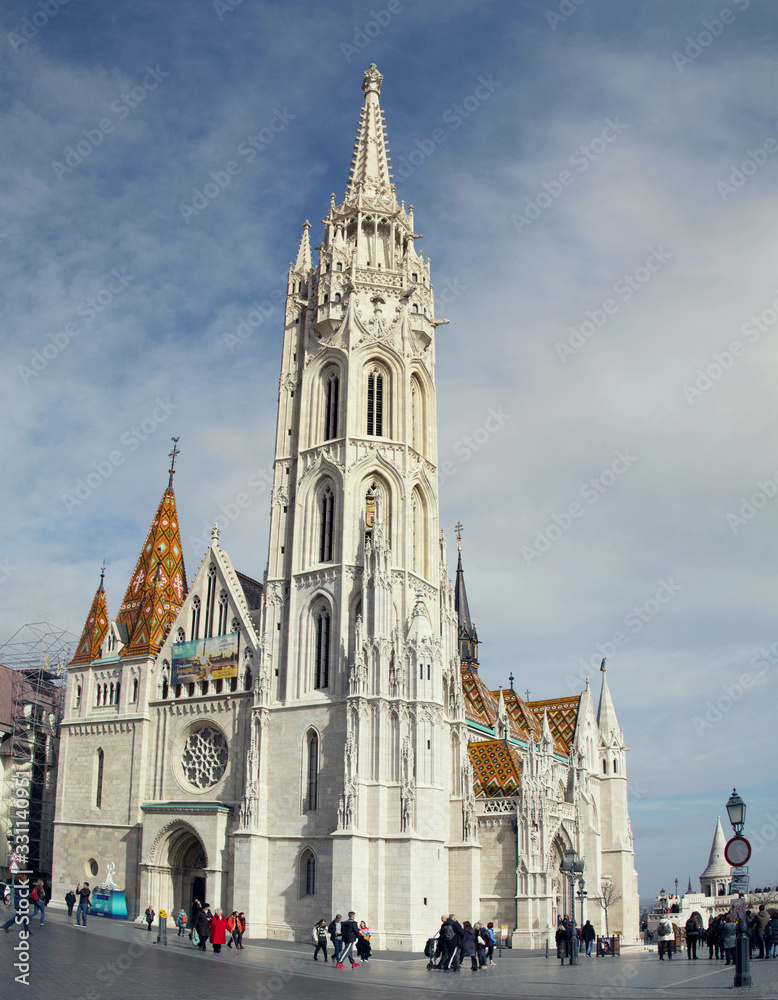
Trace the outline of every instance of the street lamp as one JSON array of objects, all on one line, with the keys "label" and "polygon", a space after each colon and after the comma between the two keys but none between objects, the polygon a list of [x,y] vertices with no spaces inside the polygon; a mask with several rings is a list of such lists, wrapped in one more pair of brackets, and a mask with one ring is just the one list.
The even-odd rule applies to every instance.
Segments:
[{"label": "street lamp", "polygon": [[584,921],[584,900],[588,893],[586,890],[586,882],[582,875],[578,880],[579,888],[577,894],[580,900],[580,925],[583,929]]},{"label": "street lamp", "polygon": [[745,825],[746,809],[746,805],[742,798],[737,794],[736,789],[733,789],[733,792],[728,801],[726,807],[730,822],[736,835],[740,835]]},{"label": "street lamp", "polygon": [[[734,987],[750,987],[752,983],[752,977],[750,971],[750,947],[747,923],[744,911],[744,904],[740,903],[738,914],[736,941]],[[729,819],[736,836],[740,836],[745,825],[746,804],[733,788],[733,792],[728,801],[726,807]],[[742,900],[742,893],[737,894]]]},{"label": "street lamp", "polygon": [[560,873],[567,877],[570,883],[571,919],[570,958],[569,964],[574,965],[579,964],[578,947],[578,940],[575,922],[575,885],[577,880],[583,876],[585,862],[583,858],[578,858],[575,849],[571,846],[566,852],[560,866]]}]

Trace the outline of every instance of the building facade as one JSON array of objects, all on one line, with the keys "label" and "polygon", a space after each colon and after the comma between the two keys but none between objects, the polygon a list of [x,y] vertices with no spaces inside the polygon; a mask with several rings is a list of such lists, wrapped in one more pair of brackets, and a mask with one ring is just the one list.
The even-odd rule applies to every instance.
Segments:
[{"label": "building facade", "polygon": [[[134,913],[191,906],[194,898],[246,913],[251,937],[306,938],[315,919],[352,909],[369,921],[378,948],[419,947],[444,911],[494,920],[510,926],[517,946],[541,944],[567,907],[558,864],[570,845],[586,858],[590,892],[607,877],[623,891],[615,926],[632,939],[638,931],[637,885],[627,805],[626,750],[604,674],[598,709],[588,687],[576,697],[524,703],[514,691],[490,692],[479,675],[477,634],[470,618],[460,556],[453,586],[439,523],[435,383],[435,315],[430,262],[417,252],[413,208],[398,200],[390,172],[377,68],[364,73],[364,98],[345,197],[338,205],[332,196],[316,261],[312,259],[308,222],[288,274],[267,566],[262,584],[237,572],[219,542],[218,528],[191,585],[186,581],[172,472],[117,617],[110,621],[101,582],[69,673],[55,842],[55,885],[100,875],[111,860]],[[237,647],[229,669],[182,675],[179,663],[192,644],[221,638]]]}]

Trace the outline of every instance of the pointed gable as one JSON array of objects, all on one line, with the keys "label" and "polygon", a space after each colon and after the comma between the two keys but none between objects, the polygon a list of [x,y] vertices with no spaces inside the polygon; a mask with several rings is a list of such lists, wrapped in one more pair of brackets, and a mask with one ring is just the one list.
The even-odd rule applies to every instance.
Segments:
[{"label": "pointed gable", "polygon": [[497,699],[478,675],[476,671],[464,667],[460,669],[465,706],[465,716],[467,721],[475,722],[487,727],[492,728],[497,712]]},{"label": "pointed gable", "polygon": [[149,530],[117,617],[117,625],[125,627],[127,634],[127,643],[121,651],[122,656],[155,655],[161,648],[170,625],[179,612],[187,592],[186,577],[175,498],[172,486],[165,490]]},{"label": "pointed gable", "polygon": [[542,714],[544,710],[547,714],[549,725],[556,745],[565,755],[569,754],[577,722],[581,696],[576,695],[563,698],[529,702],[526,706],[534,712]]},{"label": "pointed gable", "polygon": [[75,654],[69,665],[87,664],[100,656],[101,647],[108,631],[109,621],[102,575],[100,584],[94,596]]}]

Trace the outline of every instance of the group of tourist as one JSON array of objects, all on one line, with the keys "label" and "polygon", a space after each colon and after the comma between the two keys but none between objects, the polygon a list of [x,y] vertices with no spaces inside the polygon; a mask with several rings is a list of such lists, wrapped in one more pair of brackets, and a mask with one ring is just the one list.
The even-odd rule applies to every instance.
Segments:
[{"label": "group of tourist", "polygon": [[215,953],[220,953],[222,945],[226,943],[228,948],[235,947],[236,952],[243,949],[242,939],[246,928],[245,912],[232,911],[227,917],[219,907],[212,913],[209,904],[195,899],[190,920],[182,907],[175,920],[178,930],[178,936],[182,936],[190,926],[189,939],[204,953],[207,949],[207,943],[210,942]]},{"label": "group of tourist", "polygon": [[[354,911],[349,911],[348,919],[343,920],[341,914],[337,914],[328,925],[324,917],[316,923],[312,930],[312,941],[314,945],[313,960],[318,961],[319,951],[323,956],[323,960],[327,962],[327,943],[329,938],[333,948],[332,961],[337,968],[344,969],[346,960],[350,962],[352,969],[369,960],[372,954],[370,930],[364,920],[357,923]],[[355,954],[359,956],[360,961],[355,960]]]},{"label": "group of tourist", "polygon": [[437,934],[428,941],[425,953],[429,959],[428,968],[448,972],[459,972],[463,962],[469,958],[471,962],[471,971],[478,971],[496,965],[494,958],[494,949],[497,942],[493,922],[485,924],[480,921],[472,923],[467,919],[460,924],[455,913],[441,916],[441,925]]},{"label": "group of tourist", "polygon": [[584,951],[588,958],[592,958],[592,951],[596,936],[596,932],[591,922],[587,919],[582,927],[573,927],[573,921],[566,915],[558,919],[558,924],[555,939],[557,950],[557,957],[563,960],[571,956],[573,945],[573,935],[576,934],[578,951]]},{"label": "group of tourist", "polygon": [[[698,960],[697,949],[698,943],[708,946],[709,960],[717,959],[724,960],[726,965],[734,965],[737,934],[737,916],[731,912],[710,917],[706,929],[700,912],[695,911],[684,924],[688,960]],[[756,950],[760,959],[778,957],[778,909],[768,910],[763,903],[755,914],[750,910],[746,911],[746,930],[751,958]],[[668,917],[663,916],[659,923],[657,931],[660,960],[671,959],[674,951],[675,930]]]}]

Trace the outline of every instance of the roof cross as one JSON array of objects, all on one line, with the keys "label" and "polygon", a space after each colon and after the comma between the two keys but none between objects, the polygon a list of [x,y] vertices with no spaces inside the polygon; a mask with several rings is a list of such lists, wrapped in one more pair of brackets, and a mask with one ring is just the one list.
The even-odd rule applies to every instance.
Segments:
[{"label": "roof cross", "polygon": [[514,680],[514,676],[511,672],[511,674],[509,674],[510,690],[512,692],[514,691],[513,684]]},{"label": "roof cross", "polygon": [[458,521],[455,526],[455,530],[457,534],[458,546],[458,551],[461,552],[461,535],[463,528],[462,523]]},{"label": "roof cross", "polygon": [[180,449],[177,448],[177,444],[180,438],[178,437],[171,437],[173,444],[173,448],[169,456],[171,459],[171,467],[169,471],[169,476],[170,474],[168,489],[172,489],[173,481],[173,476],[175,473],[175,460],[178,454],[180,454]]}]

